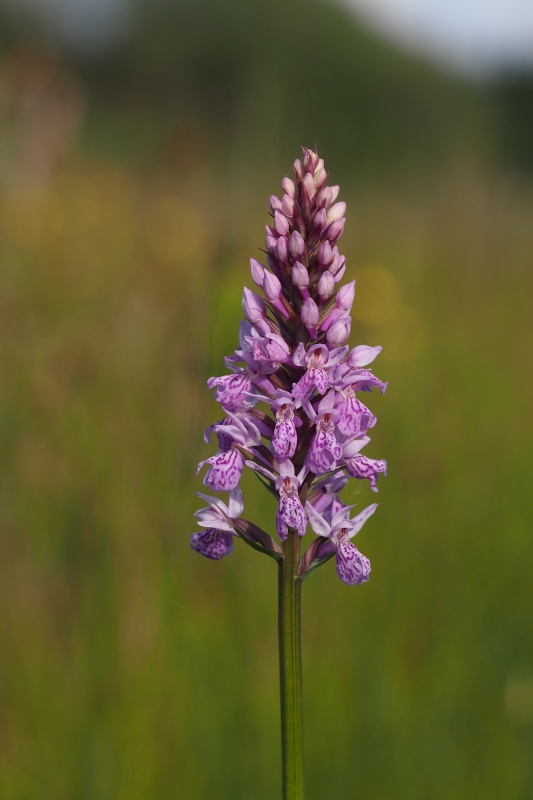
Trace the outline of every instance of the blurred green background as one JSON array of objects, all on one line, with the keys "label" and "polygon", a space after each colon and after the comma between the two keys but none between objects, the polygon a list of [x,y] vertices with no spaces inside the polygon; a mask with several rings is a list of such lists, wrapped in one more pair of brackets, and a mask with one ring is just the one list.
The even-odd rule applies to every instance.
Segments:
[{"label": "blurred green background", "polygon": [[[357,543],[373,564],[371,582],[356,590],[340,583],[331,563],[304,583],[303,647],[308,798],[525,800],[533,796],[533,571],[531,481],[532,424],[533,80],[518,72],[475,82],[402,52],[360,27],[346,11],[319,1],[159,2],[136,8],[136,25],[124,40],[96,54],[61,45],[33,20],[2,12],[0,69],[0,798],[7,800],[269,799],[278,797],[280,781],[275,564],[241,544],[224,563],[210,563],[188,550],[200,484],[195,464],[214,451],[203,443],[202,432],[219,414],[205,379],[224,372],[223,359],[236,345],[243,282],[250,285],[248,259],[263,247],[269,195],[277,192],[302,144],[316,145],[349,208],[341,249],[348,257],[347,277],[357,279],[351,342],[384,345],[375,372],[390,384],[386,396],[372,395],[369,404],[379,418],[368,455],[389,460],[389,478],[380,481],[380,507]],[[275,504],[248,475],[245,516],[273,530]],[[371,496],[364,486],[355,499],[363,505]]]}]

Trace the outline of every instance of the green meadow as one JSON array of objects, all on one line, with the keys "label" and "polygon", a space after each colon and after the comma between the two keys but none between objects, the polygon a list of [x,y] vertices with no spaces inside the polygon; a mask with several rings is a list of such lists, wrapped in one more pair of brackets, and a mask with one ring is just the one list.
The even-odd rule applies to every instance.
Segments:
[{"label": "green meadow", "polygon": [[[220,414],[205,381],[224,372],[223,358],[237,346],[243,284],[250,286],[249,257],[260,257],[269,203],[303,144],[317,148],[349,208],[341,248],[356,286],[351,343],[384,346],[373,368],[389,389],[366,400],[378,419],[367,455],[389,461],[388,478],[379,480],[379,508],[357,539],[373,566],[369,583],[353,589],[339,582],[331,562],[303,583],[303,640],[307,797],[376,800],[525,800],[533,796],[533,587],[532,502],[533,187],[521,111],[503,85],[468,83],[395,51],[326,6],[294,2],[289,13],[301,21],[301,36],[287,23],[271,50],[274,22],[253,2],[240,27],[202,30],[193,12],[164,39],[155,14],[132,49],[95,61],[54,53],[44,45],[4,34],[0,62],[0,785],[1,800],[273,800],[280,792],[276,567],[239,541],[232,555],[220,563],[206,561],[188,548],[202,484],[195,465],[212,453],[202,433]],[[245,516],[274,532],[275,502],[249,474],[244,480]],[[373,496],[365,485],[345,497],[363,507]],[[308,44],[317,63],[304,67]],[[246,34],[257,35],[257,58]]]}]

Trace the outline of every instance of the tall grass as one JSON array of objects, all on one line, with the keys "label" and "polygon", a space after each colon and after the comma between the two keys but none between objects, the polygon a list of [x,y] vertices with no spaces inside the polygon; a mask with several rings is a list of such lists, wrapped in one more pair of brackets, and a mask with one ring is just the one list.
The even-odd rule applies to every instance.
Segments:
[{"label": "tall grass", "polygon": [[[217,414],[204,380],[224,370],[222,358],[235,347],[243,282],[248,280],[248,258],[263,244],[266,198],[276,188],[261,170],[228,183],[204,158],[185,171],[166,153],[152,166],[89,150],[77,136],[38,186],[14,172],[0,198],[0,687],[0,796],[9,800],[143,800],[150,798],[271,798],[277,796],[279,769],[275,566],[240,548],[222,564],[208,563],[187,549],[193,521],[196,462],[207,452],[201,433]],[[347,231],[342,241],[350,277],[357,277],[353,342],[384,345],[375,371],[390,383],[385,403],[377,394],[369,402],[380,421],[370,454],[389,459],[389,477],[380,483],[380,509],[365,529],[361,546],[373,564],[370,584],[349,590],[326,567],[304,585],[304,669],[308,798],[339,797],[525,800],[532,795],[533,686],[531,502],[531,273],[533,191],[465,155],[438,177],[343,188],[348,205]],[[274,504],[267,506],[250,478],[248,515],[273,530]],[[324,153],[340,180],[343,165]],[[356,502],[369,500],[363,487]]]}]

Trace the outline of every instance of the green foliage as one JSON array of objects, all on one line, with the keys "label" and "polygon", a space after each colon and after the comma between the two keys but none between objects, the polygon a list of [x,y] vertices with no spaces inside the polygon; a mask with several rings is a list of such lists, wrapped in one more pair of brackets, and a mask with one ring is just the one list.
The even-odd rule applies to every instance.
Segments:
[{"label": "green foliage", "polygon": [[498,129],[496,138],[498,156],[505,165],[512,168],[516,171],[527,171],[530,177],[533,170],[533,76],[530,72],[505,74],[496,83],[494,89],[494,103],[497,110]]}]

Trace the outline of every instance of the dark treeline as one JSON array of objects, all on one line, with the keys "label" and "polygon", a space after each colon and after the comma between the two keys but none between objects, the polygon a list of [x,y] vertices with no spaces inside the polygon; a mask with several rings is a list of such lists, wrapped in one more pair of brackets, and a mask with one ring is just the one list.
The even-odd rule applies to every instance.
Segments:
[{"label": "dark treeline", "polygon": [[[532,77],[513,75],[489,82],[474,82],[438,69],[423,59],[409,55],[360,26],[346,11],[322,0],[230,1],[220,5],[216,0],[141,0],[137,5],[135,22],[127,42],[93,58],[75,53],[63,53],[83,76],[97,111],[120,108],[144,115],[151,113],[185,142],[201,140],[222,158],[234,147],[242,161],[252,160],[259,148],[270,148],[284,154],[294,151],[295,141],[310,144],[310,136],[362,176],[373,177],[393,168],[434,168],[446,164],[454,153],[466,151],[521,169],[533,167]],[[12,46],[14,39],[37,33],[29,18],[15,27],[8,19],[3,26],[3,50]]]}]

